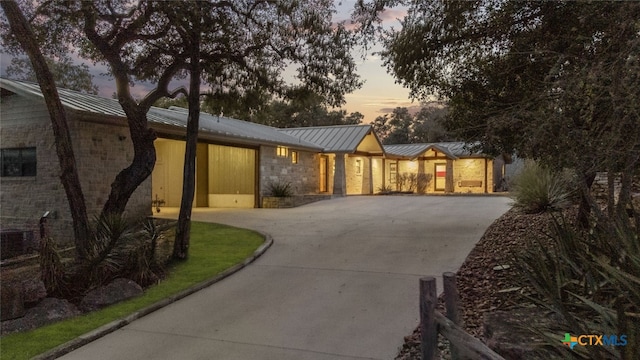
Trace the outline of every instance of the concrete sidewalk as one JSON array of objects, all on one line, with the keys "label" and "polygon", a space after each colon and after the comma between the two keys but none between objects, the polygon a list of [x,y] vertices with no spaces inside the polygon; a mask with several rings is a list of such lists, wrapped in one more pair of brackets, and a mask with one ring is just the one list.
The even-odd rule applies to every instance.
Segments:
[{"label": "concrete sidewalk", "polygon": [[61,358],[63,359],[378,359],[393,359],[404,338],[418,325],[418,278],[456,270],[493,220],[509,209],[509,199],[503,197],[363,196],[327,200],[292,209],[195,209],[193,220],[218,222],[258,230],[272,235],[275,243],[263,257],[236,274],[136,321]]}]

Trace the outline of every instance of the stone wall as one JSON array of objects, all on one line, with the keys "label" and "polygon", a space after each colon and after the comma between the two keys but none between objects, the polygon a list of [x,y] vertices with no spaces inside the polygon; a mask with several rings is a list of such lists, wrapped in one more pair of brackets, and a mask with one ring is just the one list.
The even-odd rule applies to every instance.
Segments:
[{"label": "stone wall", "polygon": [[345,158],[346,190],[348,195],[371,194],[371,180],[370,163],[368,157],[355,155],[353,156],[348,156]]},{"label": "stone wall", "polygon": [[[0,217],[2,229],[15,228],[22,230],[33,230],[37,237],[38,221],[45,211],[50,211],[48,226],[51,234],[59,246],[71,245],[73,240],[72,223],[65,191],[60,181],[60,169],[50,120],[45,105],[16,96],[2,98],[0,137],[1,148],[36,147],[37,168],[35,177],[0,177]],[[128,165],[132,157],[133,151],[127,128],[78,121],[68,112],[68,118],[78,170],[82,185],[90,220],[99,213],[110,191],[110,184],[121,169]],[[136,192],[127,206],[127,212],[133,215],[150,214],[150,178]]]},{"label": "stone wall", "polygon": [[318,193],[319,179],[319,154],[305,151],[293,150],[298,152],[298,163],[292,163],[292,149],[288,149],[287,156],[277,156],[276,151],[276,147],[270,146],[261,146],[260,151],[260,196],[269,195],[269,184],[274,183],[290,183],[293,193],[297,195],[310,194]]},{"label": "stone wall", "polygon": [[[592,195],[597,198],[604,199],[608,197],[608,172],[598,172],[595,177],[594,181],[590,190]],[[621,174],[617,173],[614,177],[614,200],[616,203],[620,192],[621,184]],[[631,191],[633,197],[640,197],[640,176],[636,176],[633,180]]]},{"label": "stone wall", "polygon": [[[493,165],[492,160],[483,158],[464,158],[453,161],[453,170],[454,192],[459,193],[485,193],[485,185],[487,192],[493,192],[493,182],[494,178],[493,173]],[[482,184],[479,186],[475,185]]]}]

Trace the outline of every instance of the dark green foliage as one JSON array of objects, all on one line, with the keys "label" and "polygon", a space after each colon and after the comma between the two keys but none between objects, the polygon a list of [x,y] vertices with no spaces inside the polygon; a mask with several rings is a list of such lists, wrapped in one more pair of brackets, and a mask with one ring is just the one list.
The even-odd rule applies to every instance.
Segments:
[{"label": "dark green foliage", "polygon": [[383,144],[394,144],[427,143],[453,140],[452,138],[445,130],[442,124],[447,110],[443,104],[439,103],[427,103],[422,105],[421,109],[415,114],[411,113],[408,108],[402,107],[395,108],[392,113],[377,117],[372,123],[375,132],[381,140]]},{"label": "dark green foliage", "polygon": [[154,284],[165,275],[165,267],[170,257],[169,250],[158,252],[160,244],[167,246],[169,234],[175,225],[172,221],[159,223],[155,219],[145,219],[139,222],[135,222],[120,215],[113,215],[95,219],[95,230],[87,258],[82,261],[73,263],[67,266],[62,266],[59,256],[48,240],[43,242],[41,253],[41,267],[48,294],[69,299],[75,301],[81,298],[88,290],[104,285],[117,278],[129,278],[144,287]]},{"label": "dark green foliage", "polygon": [[[510,1],[502,0],[456,1],[360,0],[354,17],[365,35],[379,34],[385,48],[381,54],[389,70],[401,84],[409,88],[414,99],[425,100],[437,96],[447,101],[449,112],[444,125],[458,140],[480,144],[486,153],[517,153],[518,157],[535,159],[552,168],[573,168],[580,181],[577,185],[583,199],[580,214],[584,227],[588,216],[588,189],[596,171],[631,172],[640,167],[640,118],[640,2],[588,1]],[[380,15],[387,7],[405,5],[407,13],[400,26],[391,30],[382,29]]]},{"label": "dark green foliage", "polygon": [[[617,213],[611,218],[605,218],[596,207],[593,212],[600,218],[593,221],[594,225],[589,231],[578,230],[562,216],[553,216],[553,231],[549,236],[551,246],[547,248],[547,241],[535,243],[522,257],[523,271],[535,293],[530,297],[540,305],[560,315],[566,322],[567,330],[575,334],[627,334],[628,344],[624,347],[594,346],[578,347],[573,351],[567,351],[556,339],[550,338],[548,343],[564,356],[589,359],[601,358],[634,359],[640,349],[640,323],[637,318],[640,311],[640,230],[633,225],[626,214]],[[534,329],[541,333],[553,333],[548,329]]]}]

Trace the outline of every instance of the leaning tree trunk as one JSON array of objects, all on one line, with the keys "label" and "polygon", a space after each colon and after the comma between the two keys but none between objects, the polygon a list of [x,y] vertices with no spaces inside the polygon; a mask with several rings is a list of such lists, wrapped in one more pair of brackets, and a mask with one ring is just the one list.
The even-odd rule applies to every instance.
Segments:
[{"label": "leaning tree trunk", "polygon": [[34,69],[50,115],[56,146],[56,150],[61,170],[60,178],[66,193],[71,215],[73,221],[74,239],[76,250],[76,259],[80,261],[86,258],[90,233],[85,200],[77,170],[69,129],[64,108],[61,103],[53,77],[39,48],[34,34],[15,1],[0,1],[13,32],[20,35],[16,37],[29,57]]},{"label": "leaning tree trunk", "polygon": [[146,111],[137,106],[127,106],[122,100],[121,102],[128,119],[130,134],[134,149],[134,157],[131,164],[117,175],[111,186],[111,190],[107,200],[103,208],[101,216],[123,213],[130,198],[139,185],[143,182],[151,175],[155,165],[156,159],[156,153],[154,142],[157,136],[154,130],[149,128],[146,116]]}]

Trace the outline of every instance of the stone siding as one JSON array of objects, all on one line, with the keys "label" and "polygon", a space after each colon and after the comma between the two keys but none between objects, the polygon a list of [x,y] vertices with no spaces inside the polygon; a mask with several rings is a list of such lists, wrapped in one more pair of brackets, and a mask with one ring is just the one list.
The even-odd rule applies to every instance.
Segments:
[{"label": "stone siding", "polygon": [[[485,158],[462,158],[453,161],[453,177],[454,193],[485,193]],[[425,190],[425,193],[444,193],[443,190],[435,190],[435,164],[446,164],[447,158],[438,159],[409,161],[405,160],[398,161],[398,166],[397,177],[407,174],[413,174],[424,173],[431,178]],[[390,179],[390,170],[391,164],[397,160],[386,160],[385,169],[385,181],[387,186],[390,186],[393,191],[408,190],[408,182],[402,189],[398,189],[398,183],[392,183]],[[487,158],[487,188],[488,192],[493,192],[493,160]],[[481,186],[464,186],[472,184],[468,181],[475,182],[481,182]]]},{"label": "stone siding", "polygon": [[347,156],[345,160],[345,167],[347,191],[347,195],[371,194],[370,188],[371,186],[371,179],[369,158],[364,156]]},{"label": "stone siding", "polygon": [[[45,105],[16,96],[2,98],[0,137],[1,148],[36,147],[37,168],[35,177],[0,177],[0,219],[2,229],[15,228],[22,230],[33,230],[38,237],[38,221],[45,211],[51,212],[48,228],[59,246],[71,245],[73,240],[72,223],[65,191],[60,181],[60,169],[50,120]],[[77,121],[68,113],[68,118],[78,170],[82,185],[90,220],[99,213],[110,191],[110,185],[116,174],[130,162],[133,152],[127,128]],[[136,192],[129,202],[127,212],[133,215],[150,214],[150,178]]]},{"label": "stone siding", "polygon": [[[493,164],[491,159],[479,158],[463,158],[454,161],[453,164],[454,188],[454,192],[459,193],[485,193],[485,187],[488,192],[493,192]],[[475,186],[480,183],[481,183],[481,186]],[[487,183],[485,185],[485,179]]]},{"label": "stone siding", "polygon": [[288,149],[288,153],[286,157],[277,156],[276,151],[276,147],[270,146],[260,146],[260,193],[261,197],[269,194],[269,184],[274,183],[290,183],[294,195],[313,194],[318,193],[319,179],[319,154],[304,151],[296,150],[298,155],[298,163],[294,164],[291,157],[292,149]]}]

